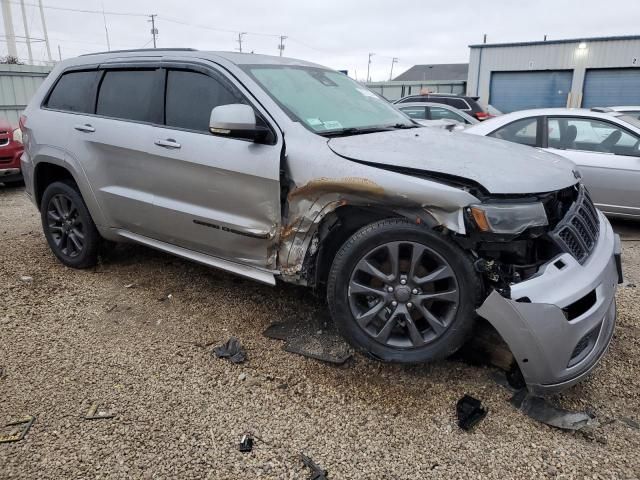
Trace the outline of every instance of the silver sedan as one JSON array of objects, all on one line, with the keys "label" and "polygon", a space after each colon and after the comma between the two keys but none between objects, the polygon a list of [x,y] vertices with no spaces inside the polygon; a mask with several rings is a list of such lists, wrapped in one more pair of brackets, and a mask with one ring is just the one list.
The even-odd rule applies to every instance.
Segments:
[{"label": "silver sedan", "polygon": [[598,208],[610,216],[640,219],[640,121],[636,116],[606,108],[581,109],[549,108],[515,112],[491,119],[464,130],[465,133],[492,137],[543,149],[562,156],[575,163]]}]

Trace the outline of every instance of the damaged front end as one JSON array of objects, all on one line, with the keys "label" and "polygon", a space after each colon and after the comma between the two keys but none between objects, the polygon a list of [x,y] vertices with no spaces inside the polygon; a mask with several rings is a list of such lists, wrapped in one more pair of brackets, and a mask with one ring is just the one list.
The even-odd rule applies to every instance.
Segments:
[{"label": "damaged front end", "polygon": [[476,312],[491,323],[511,349],[530,391],[535,394],[545,394],[557,392],[580,381],[594,368],[606,350],[613,333],[616,315],[614,298],[617,284],[621,280],[619,239],[604,216],[595,209],[584,187],[580,185],[551,194],[542,195],[538,199],[545,207],[549,225],[545,227],[534,227],[514,237],[496,235],[472,234],[460,241],[477,254],[476,268],[482,273],[491,292]]}]

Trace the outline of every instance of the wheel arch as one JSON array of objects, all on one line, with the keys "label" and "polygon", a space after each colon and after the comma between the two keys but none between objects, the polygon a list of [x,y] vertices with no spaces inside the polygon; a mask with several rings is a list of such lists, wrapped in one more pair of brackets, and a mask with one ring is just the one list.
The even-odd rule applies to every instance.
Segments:
[{"label": "wheel arch", "polygon": [[63,159],[56,156],[44,155],[40,155],[36,160],[33,172],[33,189],[34,199],[38,209],[40,209],[42,196],[48,185],[56,181],[70,180],[74,183],[81,195],[97,227],[104,224],[104,219],[103,215],[91,188],[83,173],[77,171],[73,166]]},{"label": "wheel arch", "polygon": [[313,231],[308,234],[312,239],[305,255],[301,272],[307,284],[321,291],[325,288],[332,262],[342,245],[355,233],[364,226],[377,221],[392,218],[405,218],[409,221],[424,225],[431,229],[441,225],[433,216],[423,209],[407,209],[370,205],[355,205],[343,204],[325,214],[316,225]]}]

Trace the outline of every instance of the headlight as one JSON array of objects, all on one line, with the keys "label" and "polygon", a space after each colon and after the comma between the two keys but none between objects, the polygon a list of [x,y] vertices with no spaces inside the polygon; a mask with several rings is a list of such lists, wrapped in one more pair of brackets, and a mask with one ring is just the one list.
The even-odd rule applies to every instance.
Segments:
[{"label": "headlight", "polygon": [[20,128],[15,128],[17,129],[13,130],[13,140],[16,142],[23,143],[23,141],[22,132]]},{"label": "headlight", "polygon": [[544,207],[542,203],[526,203],[524,204],[491,204],[471,205],[470,211],[477,226],[482,232],[491,232],[501,234],[519,234],[531,227],[544,226],[548,225],[548,221]]}]

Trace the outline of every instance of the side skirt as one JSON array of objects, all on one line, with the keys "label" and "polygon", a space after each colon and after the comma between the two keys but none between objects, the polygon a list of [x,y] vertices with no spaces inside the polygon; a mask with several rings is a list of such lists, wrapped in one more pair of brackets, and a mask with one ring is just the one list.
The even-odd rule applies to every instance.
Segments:
[{"label": "side skirt", "polygon": [[275,275],[280,272],[256,268],[194,251],[160,241],[124,230],[118,230],[114,230],[118,236],[140,244],[184,258],[204,265],[223,270],[248,278],[273,286],[275,286]]}]

